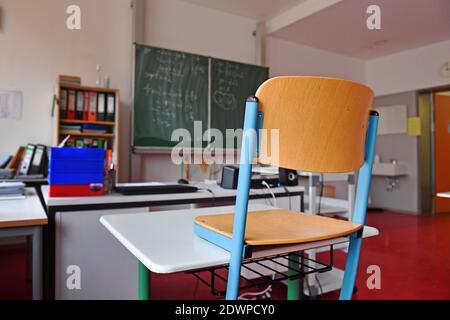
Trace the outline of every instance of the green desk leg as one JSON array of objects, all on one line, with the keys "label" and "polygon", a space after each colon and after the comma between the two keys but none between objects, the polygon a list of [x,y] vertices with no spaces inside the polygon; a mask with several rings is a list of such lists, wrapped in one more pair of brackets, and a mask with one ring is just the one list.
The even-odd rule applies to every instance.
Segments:
[{"label": "green desk leg", "polygon": [[146,266],[139,261],[138,264],[138,299],[141,300],[150,300],[150,271],[148,270]]},{"label": "green desk leg", "polygon": [[[288,286],[287,299],[290,300],[299,300],[300,296],[300,279],[296,278],[298,279],[292,279],[288,280]],[[288,264],[289,268],[288,273],[290,276],[294,274],[298,273],[299,269],[298,256],[294,255],[289,255],[289,260]],[[293,270],[290,269],[295,269]]]}]

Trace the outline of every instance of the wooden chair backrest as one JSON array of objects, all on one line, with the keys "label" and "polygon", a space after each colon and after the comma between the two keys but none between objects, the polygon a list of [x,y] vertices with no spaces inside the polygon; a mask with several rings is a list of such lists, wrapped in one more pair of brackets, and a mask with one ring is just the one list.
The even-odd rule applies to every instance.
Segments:
[{"label": "wooden chair backrest", "polygon": [[[259,108],[263,113],[262,129],[268,129],[267,134],[261,134],[259,163],[296,170],[312,172],[348,172],[357,170],[363,165],[364,157],[365,141],[369,115],[373,100],[373,93],[371,89],[363,85],[353,82],[339,79],[319,77],[276,77],[267,81],[260,86],[256,94],[259,101]],[[270,129],[279,129],[279,158],[271,156],[272,144]]]}]

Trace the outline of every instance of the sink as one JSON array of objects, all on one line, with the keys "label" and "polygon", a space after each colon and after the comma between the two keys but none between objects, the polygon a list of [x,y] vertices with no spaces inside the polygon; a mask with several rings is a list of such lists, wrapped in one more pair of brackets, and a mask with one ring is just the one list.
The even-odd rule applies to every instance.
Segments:
[{"label": "sink", "polygon": [[405,164],[400,163],[396,164],[386,163],[374,163],[373,166],[372,175],[377,176],[403,176],[408,175],[408,166]]}]

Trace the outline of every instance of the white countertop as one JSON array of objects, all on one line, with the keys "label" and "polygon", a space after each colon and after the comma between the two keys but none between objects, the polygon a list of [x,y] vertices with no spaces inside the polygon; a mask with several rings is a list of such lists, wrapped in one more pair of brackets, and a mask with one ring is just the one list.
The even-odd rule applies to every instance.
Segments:
[{"label": "white countertop", "polygon": [[47,224],[47,216],[34,188],[26,188],[25,191],[26,196],[25,199],[5,200],[0,200],[0,228],[24,227],[27,226],[43,225]]},{"label": "white countertop", "polygon": [[[150,270],[157,273],[171,273],[221,265],[229,262],[230,254],[225,250],[197,236],[194,232],[194,218],[199,215],[228,213],[233,211],[233,206],[226,207],[215,207],[198,209],[154,212],[147,212],[132,214],[125,214],[109,215],[101,217],[100,221],[130,252]],[[265,256],[304,250],[348,242],[348,238],[343,237],[335,239],[310,243],[282,246],[267,248],[260,248],[254,247],[253,257]],[[364,227],[364,237],[368,237],[378,235],[378,230],[370,227]],[[253,205],[249,204],[249,211],[254,211],[272,209],[265,205]]]},{"label": "white countertop", "polygon": [[[214,195],[205,190],[200,190],[196,192],[190,193],[161,194],[147,195],[134,195],[128,196],[118,193],[113,193],[109,195],[88,197],[49,197],[49,193],[47,185],[41,187],[44,200],[47,206],[64,206],[79,205],[102,204],[109,204],[129,202],[142,202],[180,200],[211,199],[215,198],[217,199],[236,196],[237,190],[230,190],[221,188],[218,184],[208,184],[200,183],[198,184],[191,184],[202,189],[210,189],[214,194]],[[251,195],[265,194],[271,197],[267,189],[252,189],[250,192]],[[304,191],[304,187],[300,186],[296,186],[294,187],[288,187],[289,192],[295,192]],[[287,193],[284,188],[271,188],[275,195]]]}]

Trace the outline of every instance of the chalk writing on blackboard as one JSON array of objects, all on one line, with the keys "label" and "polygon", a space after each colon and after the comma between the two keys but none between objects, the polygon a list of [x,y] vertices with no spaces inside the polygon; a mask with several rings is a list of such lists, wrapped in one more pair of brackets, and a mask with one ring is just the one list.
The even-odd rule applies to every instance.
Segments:
[{"label": "chalk writing on blackboard", "polygon": [[232,110],[237,108],[237,102],[235,97],[233,94],[219,90],[216,90],[213,95],[214,102],[223,110]]},{"label": "chalk writing on blackboard", "polygon": [[220,61],[217,65],[217,75],[219,78],[217,83],[217,87],[214,92],[212,97],[216,105],[223,110],[228,111],[235,110],[238,106],[238,102],[236,97],[233,93],[240,87],[240,83],[245,76],[244,72],[240,68],[237,64],[224,61]]},{"label": "chalk writing on blackboard", "polygon": [[193,130],[194,121],[207,122],[208,62],[208,58],[185,53],[158,48],[150,48],[143,46],[137,46],[136,53],[136,66],[137,64],[135,95],[135,141],[139,144],[161,146],[169,146],[173,144],[170,140],[172,131],[178,128],[185,128],[189,131]]}]

